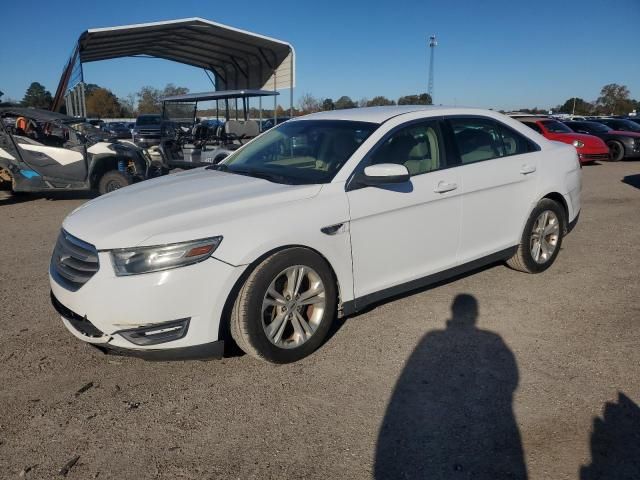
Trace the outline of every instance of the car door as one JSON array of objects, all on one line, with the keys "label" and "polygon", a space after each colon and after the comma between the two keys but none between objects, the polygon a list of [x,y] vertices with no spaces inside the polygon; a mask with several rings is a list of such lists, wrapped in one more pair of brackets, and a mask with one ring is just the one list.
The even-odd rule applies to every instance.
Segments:
[{"label": "car door", "polygon": [[356,298],[365,296],[409,282],[457,265],[456,252],[458,247],[461,212],[460,182],[457,169],[449,169],[439,119],[416,121],[397,127],[380,141],[363,160],[356,170],[356,175],[369,165],[379,163],[397,163],[405,165],[411,174],[410,181],[402,184],[384,185],[373,187],[353,188],[354,182],[349,183],[347,194],[350,211],[350,231],[352,247],[354,290]]},{"label": "car door", "polygon": [[448,133],[452,138],[458,154],[461,187],[463,191],[462,204],[462,218],[459,257],[461,264],[507,249],[519,243],[522,230],[536,196],[537,189],[539,158],[539,147],[525,136],[499,121],[485,117],[451,117],[446,120]]}]

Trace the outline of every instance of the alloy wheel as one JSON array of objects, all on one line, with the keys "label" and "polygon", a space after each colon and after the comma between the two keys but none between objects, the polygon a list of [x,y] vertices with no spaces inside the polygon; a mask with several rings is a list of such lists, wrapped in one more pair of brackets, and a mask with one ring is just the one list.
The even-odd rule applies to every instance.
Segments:
[{"label": "alloy wheel", "polygon": [[557,247],[560,233],[560,223],[557,215],[552,210],[544,210],[538,217],[534,223],[530,241],[530,249],[532,257],[536,263],[543,264],[549,261],[553,255]]},{"label": "alloy wheel", "polygon": [[308,266],[296,265],[287,268],[277,275],[270,284],[264,297],[261,310],[262,324],[265,333],[270,342],[281,348],[296,348],[308,341],[314,334],[322,321],[326,306],[325,286],[317,272]]}]

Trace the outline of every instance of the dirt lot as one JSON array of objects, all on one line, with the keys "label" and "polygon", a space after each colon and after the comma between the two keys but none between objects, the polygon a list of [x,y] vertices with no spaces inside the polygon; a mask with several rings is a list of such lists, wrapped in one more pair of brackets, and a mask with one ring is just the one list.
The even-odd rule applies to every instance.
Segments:
[{"label": "dirt lot", "polygon": [[609,479],[640,478],[640,208],[640,161],[589,166],[584,168],[583,214],[575,231],[566,239],[557,262],[548,272],[535,276],[518,273],[499,265],[381,305],[345,321],[322,349],[302,362],[286,366],[269,366],[245,356],[207,362],[154,363],[103,355],[69,335],[49,304],[47,270],[50,253],[63,217],[85,199],[0,199],[0,478],[54,478],[69,461],[67,479],[351,478],[453,478]]}]

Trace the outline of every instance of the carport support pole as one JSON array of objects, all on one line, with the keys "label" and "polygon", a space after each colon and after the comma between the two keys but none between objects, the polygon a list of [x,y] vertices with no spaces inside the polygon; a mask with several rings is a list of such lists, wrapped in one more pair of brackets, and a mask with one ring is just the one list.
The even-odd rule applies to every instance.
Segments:
[{"label": "carport support pole", "polygon": [[259,121],[260,129],[258,130],[262,131],[262,98],[260,95],[259,100]]},{"label": "carport support pole", "polygon": [[294,67],[294,58],[293,51],[291,51],[290,56],[291,54],[290,71],[290,117],[293,118],[293,107],[294,87],[294,75],[293,71]]},{"label": "carport support pole", "polygon": [[[273,126],[277,126],[277,95],[274,95],[274,108],[273,115],[274,121]],[[273,73],[274,79],[274,92],[277,91],[277,85],[276,72],[274,69],[274,75]]]}]

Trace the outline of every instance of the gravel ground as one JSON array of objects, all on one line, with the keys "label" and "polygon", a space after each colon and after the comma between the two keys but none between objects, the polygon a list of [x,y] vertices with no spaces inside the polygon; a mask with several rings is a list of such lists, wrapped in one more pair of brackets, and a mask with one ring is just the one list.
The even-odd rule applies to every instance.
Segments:
[{"label": "gravel ground", "polygon": [[0,477],[89,479],[330,478],[453,478],[609,479],[640,478],[640,273],[640,161],[584,167],[583,213],[575,231],[566,238],[556,264],[542,275],[526,275],[498,265],[380,305],[345,321],[319,352],[294,365],[273,366],[242,356],[207,362],[148,363],[138,359],[105,356],[70,336],[49,304],[47,270],[51,250],[63,217],[86,200],[81,198],[6,198],[0,201],[0,281]]}]

